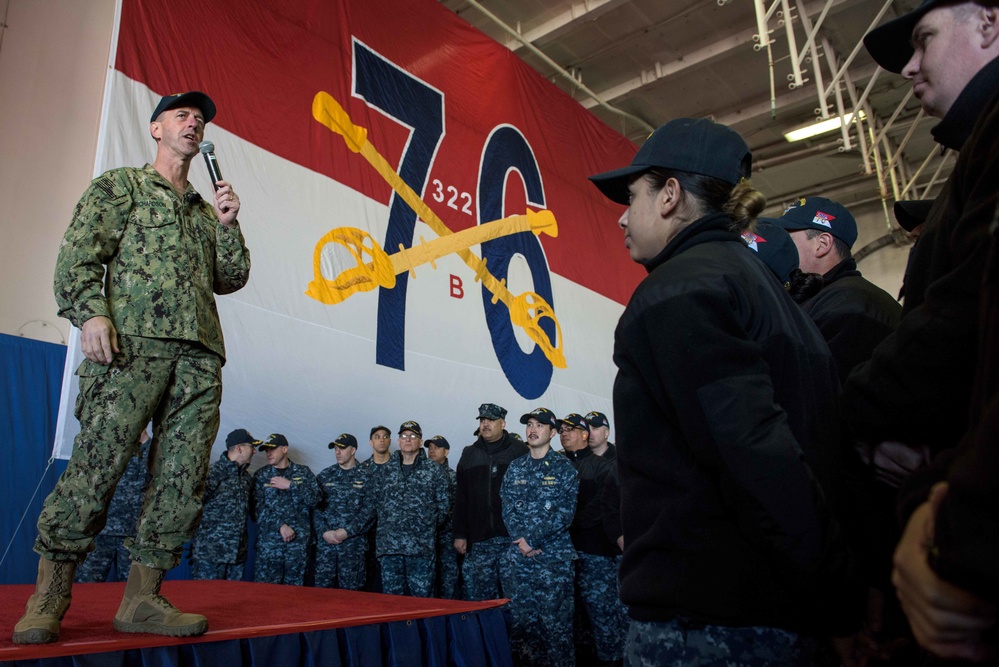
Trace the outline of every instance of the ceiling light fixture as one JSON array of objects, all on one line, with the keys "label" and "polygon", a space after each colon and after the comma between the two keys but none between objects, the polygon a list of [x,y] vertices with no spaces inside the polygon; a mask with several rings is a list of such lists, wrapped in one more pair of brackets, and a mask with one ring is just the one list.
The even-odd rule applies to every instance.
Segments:
[{"label": "ceiling light fixture", "polygon": [[[786,141],[793,142],[799,141],[823,134],[839,130],[841,126],[841,117],[837,116],[829,119],[816,122],[790,131],[784,134]],[[848,125],[853,122],[853,114],[848,114],[843,117]],[[859,113],[860,119],[866,119],[866,114],[862,109]]]}]

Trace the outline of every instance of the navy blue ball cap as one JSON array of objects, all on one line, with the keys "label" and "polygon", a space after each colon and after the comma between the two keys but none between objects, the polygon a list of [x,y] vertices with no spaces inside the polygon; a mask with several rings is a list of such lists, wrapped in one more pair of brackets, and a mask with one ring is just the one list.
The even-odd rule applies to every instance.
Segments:
[{"label": "navy blue ball cap", "polygon": [[357,442],[356,437],[348,433],[342,433],[328,445],[329,449],[333,449],[334,447],[344,449],[348,447],[353,447],[356,449],[358,445]]},{"label": "navy blue ball cap", "polygon": [[386,426],[382,425],[377,425],[370,430],[369,438],[373,437],[375,433],[381,430],[385,431],[386,434],[390,436],[392,431]]},{"label": "navy blue ball cap", "polygon": [[908,13],[889,21],[867,33],[863,39],[864,45],[874,60],[883,68],[894,73],[900,73],[913,55],[914,51],[911,40],[913,30],[924,15],[933,9],[949,4],[953,4],[953,0],[924,0],[920,5]]},{"label": "navy blue ball cap", "polygon": [[896,219],[900,226],[907,231],[911,232],[919,225],[925,223],[931,209],[936,200],[903,200],[894,202],[893,211]]},{"label": "navy blue ball cap", "polygon": [[216,107],[214,103],[208,95],[199,91],[192,91],[184,93],[178,93],[162,97],[152,114],[150,121],[154,123],[161,113],[170,109],[189,106],[198,108],[203,112],[205,124],[209,123],[216,115]]},{"label": "navy blue ball cap", "polygon": [[571,413],[558,421],[558,428],[563,428],[566,424],[573,428],[587,431],[589,430],[589,426],[585,418],[581,415],[577,413]]},{"label": "navy blue ball cap", "polygon": [[410,420],[403,423],[400,427],[398,433],[401,434],[406,431],[410,431],[414,433],[418,436],[422,438],[422,431],[421,427],[418,422]]},{"label": "navy blue ball cap", "polygon": [[445,437],[441,435],[436,435],[431,438],[425,441],[424,444],[429,447],[430,444],[434,444],[438,447],[446,449],[451,449],[449,443]]},{"label": "navy blue ball cap", "polygon": [[253,447],[256,441],[251,434],[245,429],[235,429],[226,436],[226,445],[227,449],[241,444],[247,444]]},{"label": "navy blue ball cap", "polygon": [[774,219],[758,218],[754,232],[747,231],[742,236],[751,250],[757,252],[758,256],[783,285],[790,282],[790,275],[793,270],[799,268],[800,260],[797,249],[788,232],[776,224]]},{"label": "navy blue ball cap", "polygon": [[591,411],[584,416],[586,423],[591,427],[598,427],[603,426],[610,427],[609,420],[605,414],[597,411]]},{"label": "navy blue ball cap", "polygon": [[527,424],[532,418],[543,424],[548,425],[554,428],[558,428],[557,419],[554,413],[550,410],[544,407],[540,407],[524,415],[520,419],[520,424]]},{"label": "navy blue ball cap", "polygon": [[821,197],[813,196],[796,199],[785,211],[782,216],[774,221],[777,225],[790,232],[805,229],[813,229],[830,234],[852,248],[857,239],[858,233],[856,221],[847,208],[837,202]]},{"label": "navy blue ball cap", "polygon": [[289,446],[287,439],[283,434],[275,433],[277,434],[270,434],[265,442],[257,441],[254,443],[259,449],[274,448],[283,446],[285,447]]},{"label": "navy blue ball cap", "polygon": [[626,206],[629,202],[628,185],[634,177],[655,168],[669,169],[712,177],[734,185],[751,174],[752,156],[747,144],[738,133],[727,127],[706,119],[681,118],[670,121],[653,132],[638,151],[630,166],[588,177],[607,198]]}]

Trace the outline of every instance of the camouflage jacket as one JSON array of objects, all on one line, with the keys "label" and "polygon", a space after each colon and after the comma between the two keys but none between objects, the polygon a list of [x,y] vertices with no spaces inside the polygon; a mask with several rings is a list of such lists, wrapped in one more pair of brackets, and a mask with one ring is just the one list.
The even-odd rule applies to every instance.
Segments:
[{"label": "camouflage jacket", "polygon": [[313,518],[313,523],[317,543],[321,543],[323,532],[342,528],[347,531],[349,538],[363,536],[371,526],[374,518],[374,506],[368,499],[370,472],[359,463],[349,470],[342,469],[337,463],[318,473],[317,480],[320,492],[320,499]]},{"label": "camouflage jacket", "polygon": [[210,468],[203,499],[203,512],[200,524],[192,544],[193,559],[215,563],[242,563],[246,561],[247,543],[247,519],[249,512],[250,497],[253,480],[247,471],[248,465],[239,465],[223,454]]},{"label": "camouflage jacket", "polygon": [[137,526],[149,480],[148,461],[151,442],[151,438],[141,445],[137,445],[137,449],[129,461],[125,471],[116,487],[109,506],[106,524],[101,535],[121,537],[135,537]]},{"label": "camouflage jacket", "polygon": [[223,337],[213,293],[228,294],[242,288],[249,278],[250,258],[240,229],[228,229],[219,223],[210,202],[202,199],[190,184],[182,196],[149,164],[142,168],[121,168],[108,171],[93,181],[76,206],[72,221],[62,240],[56,266],[54,288],[60,316],[68,318],[77,328],[94,316],[109,316],[120,335],[198,342],[225,360]]},{"label": "camouflage jacket", "polygon": [[515,459],[510,465],[504,477],[500,491],[503,519],[512,541],[523,537],[532,548],[541,550],[540,554],[534,557],[544,562],[573,560],[577,557],[568,532],[574,518],[579,483],[577,472],[565,456],[550,448],[544,458],[535,460],[528,454]]},{"label": "camouflage jacket", "polygon": [[437,529],[446,518],[449,504],[447,476],[442,468],[427,457],[425,451],[421,448],[409,473],[404,472],[400,452],[394,452],[383,473],[378,476],[375,494],[375,505],[377,516],[376,552],[377,556],[388,555],[404,555],[434,558]]},{"label": "camouflage jacket", "polygon": [[448,466],[446,462],[441,466],[446,474],[448,483],[448,500],[446,516],[444,521],[439,530],[439,534],[448,536],[450,541],[453,541],[453,508],[456,489],[456,471]]},{"label": "camouflage jacket", "polygon": [[[280,539],[279,531],[282,524],[288,524],[296,533],[296,540],[311,540],[311,514],[318,501],[319,491],[315,476],[308,467],[289,461],[288,468],[279,469],[267,464],[254,473],[254,487],[252,504],[254,517],[258,524],[261,537],[271,540]],[[291,480],[291,488],[284,490],[268,486],[273,476],[280,476]]]}]

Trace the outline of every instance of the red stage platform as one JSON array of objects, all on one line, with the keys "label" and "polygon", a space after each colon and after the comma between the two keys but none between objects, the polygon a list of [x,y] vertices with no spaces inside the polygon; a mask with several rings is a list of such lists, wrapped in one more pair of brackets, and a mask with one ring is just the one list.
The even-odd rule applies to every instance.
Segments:
[{"label": "red stage platform", "polygon": [[381,624],[456,615],[456,619],[503,606],[507,600],[469,602],[406,597],[335,590],[240,582],[166,581],[161,591],[180,609],[206,615],[209,620],[209,631],[201,637],[177,639],[151,635],[118,633],[112,629],[112,620],[124,591],[124,583],[78,584],[73,587],[73,602],[63,622],[59,643],[39,646],[22,646],[11,643],[11,633],[33,589],[30,585],[0,586],[0,661],[34,660],[64,656],[102,653],[248,639]]}]

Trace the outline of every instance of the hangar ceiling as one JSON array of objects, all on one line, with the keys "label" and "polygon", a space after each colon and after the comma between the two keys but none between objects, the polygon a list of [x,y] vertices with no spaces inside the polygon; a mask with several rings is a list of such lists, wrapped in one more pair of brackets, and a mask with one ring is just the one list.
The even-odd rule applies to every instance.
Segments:
[{"label": "hangar ceiling", "polygon": [[[776,215],[795,197],[820,193],[855,209],[866,205],[890,212],[893,200],[934,196],[953,167],[954,155],[943,154],[928,132],[937,120],[923,115],[904,78],[879,68],[861,45],[862,36],[872,27],[912,9],[919,0],[490,0],[441,0],[441,4],[507,48],[610,126],[640,145],[652,129],[676,117],[708,117],[739,130],[754,153],[754,184],[769,197],[768,215]],[[833,119],[834,130],[805,140],[790,143],[783,134],[823,119]],[[862,112],[860,120],[843,129],[837,118],[852,117],[856,109]]]}]

